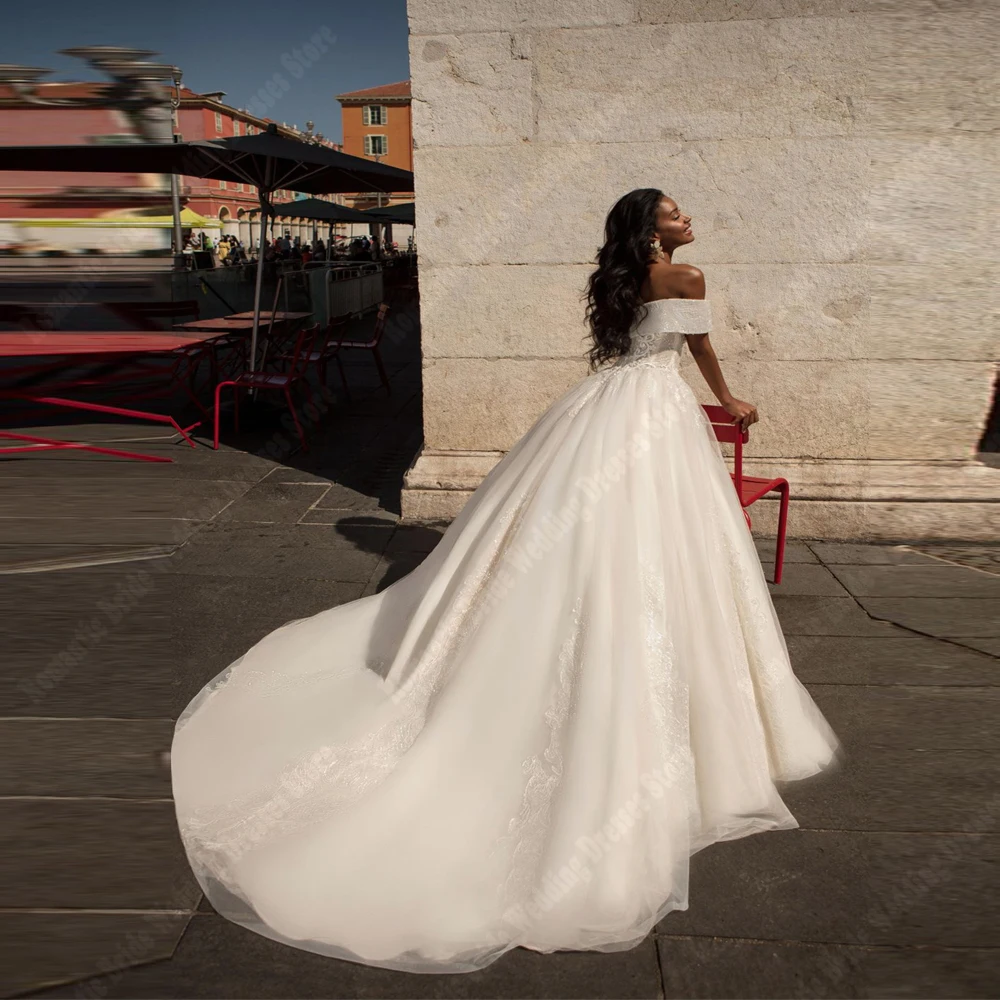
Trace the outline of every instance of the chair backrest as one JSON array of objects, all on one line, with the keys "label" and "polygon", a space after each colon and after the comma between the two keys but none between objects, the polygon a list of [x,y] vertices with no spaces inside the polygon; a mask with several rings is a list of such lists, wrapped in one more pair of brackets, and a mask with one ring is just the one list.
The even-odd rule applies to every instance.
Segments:
[{"label": "chair backrest", "polygon": [[391,306],[383,302],[379,305],[372,337],[372,341],[376,344],[378,344],[384,332],[386,324],[386,316]]},{"label": "chair backrest", "polygon": [[289,366],[287,374],[295,376],[305,375],[308,364],[309,357],[320,334],[321,329],[319,323],[309,327],[304,327],[298,331],[293,348],[289,353]]},{"label": "chair backrest", "polygon": [[717,441],[734,443],[734,463],[735,483],[738,493],[742,488],[742,472],[743,445],[749,441],[749,430],[741,431],[733,422],[733,417],[722,406],[702,403],[702,407],[711,423]]},{"label": "chair backrest", "polygon": [[322,346],[321,350],[327,350],[331,344],[338,346],[344,340],[348,330],[348,325],[352,314],[346,313],[331,318],[327,324],[325,340]]}]

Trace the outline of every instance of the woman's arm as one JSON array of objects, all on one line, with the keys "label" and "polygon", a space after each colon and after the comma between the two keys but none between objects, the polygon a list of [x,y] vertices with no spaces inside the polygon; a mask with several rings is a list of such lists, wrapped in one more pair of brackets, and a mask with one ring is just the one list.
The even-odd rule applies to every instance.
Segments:
[{"label": "woman's arm", "polygon": [[709,387],[727,413],[734,417],[733,424],[739,424],[741,430],[745,430],[759,419],[756,407],[733,396],[726,383],[708,334],[686,335],[688,347]]},{"label": "woman's arm", "polygon": [[[757,407],[733,396],[725,382],[717,357],[709,340],[709,334],[685,335],[689,349],[708,385],[724,409],[734,418],[732,422],[744,430],[758,420]],[[657,297],[675,297],[704,300],[706,295],[706,285],[703,272],[694,265],[665,263],[651,269],[651,278]]]}]

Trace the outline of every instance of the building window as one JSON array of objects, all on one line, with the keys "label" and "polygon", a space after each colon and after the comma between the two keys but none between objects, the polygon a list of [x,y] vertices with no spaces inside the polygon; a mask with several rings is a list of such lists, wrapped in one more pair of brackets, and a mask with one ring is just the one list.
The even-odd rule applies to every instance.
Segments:
[{"label": "building window", "polygon": [[226,188],[226,184],[225,180],[219,180],[218,185],[220,190],[225,190]]},{"label": "building window", "polygon": [[221,113],[217,112],[215,114],[215,128],[218,133],[222,133],[223,128],[222,123],[222,118]]},{"label": "building window", "polygon": [[364,151],[366,155],[387,155],[388,149],[387,136],[383,134],[376,134],[374,135],[366,135],[364,138]]},{"label": "building window", "polygon": [[238,193],[243,191],[243,185],[241,182],[237,182],[236,184],[235,182],[235,189]]},{"label": "building window", "polygon": [[387,107],[382,105],[365,105],[363,108],[363,123],[365,126],[374,125],[387,125]]}]

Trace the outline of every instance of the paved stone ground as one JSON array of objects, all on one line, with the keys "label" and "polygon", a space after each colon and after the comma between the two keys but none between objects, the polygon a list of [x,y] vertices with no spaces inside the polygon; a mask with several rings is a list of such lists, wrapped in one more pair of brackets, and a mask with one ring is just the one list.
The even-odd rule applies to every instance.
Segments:
[{"label": "paved stone ground", "polygon": [[[307,454],[295,454],[265,419],[220,453],[153,439],[144,444],[178,459],[173,465],[149,466],[83,456],[38,455],[4,462],[0,506],[0,603],[6,627],[0,745],[6,867],[0,902],[0,964],[5,994],[59,997],[993,997],[999,994],[996,873],[1000,844],[1000,801],[996,778],[1000,572],[997,549],[957,545],[866,546],[813,541],[790,544],[784,584],[772,589],[796,669],[845,743],[847,759],[838,773],[790,787],[786,797],[802,828],[713,846],[693,859],[690,910],[669,915],[640,947],[614,954],[512,952],[480,974],[413,976],[343,963],[277,945],[224,921],[203,904],[175,831],[166,755],[176,715],[201,685],[278,624],[374,592],[413,568],[434,545],[444,527],[399,522],[400,478],[420,442],[419,364],[414,333],[390,343],[393,394],[386,396],[364,360],[352,367],[353,403],[332,402]],[[106,439],[154,437],[147,429],[110,424],[87,430]],[[761,556],[769,566],[771,545],[760,541]]]}]

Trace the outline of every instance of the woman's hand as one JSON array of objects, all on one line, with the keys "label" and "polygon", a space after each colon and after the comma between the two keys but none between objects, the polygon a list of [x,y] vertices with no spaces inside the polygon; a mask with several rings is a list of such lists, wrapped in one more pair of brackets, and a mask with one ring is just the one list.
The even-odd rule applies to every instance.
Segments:
[{"label": "woman's hand", "polygon": [[733,424],[739,426],[741,431],[746,431],[750,425],[758,421],[758,414],[755,406],[747,402],[734,398],[727,403],[722,404],[725,411],[734,417]]}]

